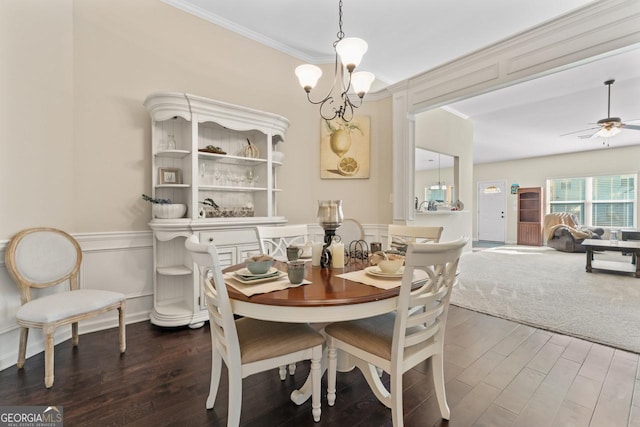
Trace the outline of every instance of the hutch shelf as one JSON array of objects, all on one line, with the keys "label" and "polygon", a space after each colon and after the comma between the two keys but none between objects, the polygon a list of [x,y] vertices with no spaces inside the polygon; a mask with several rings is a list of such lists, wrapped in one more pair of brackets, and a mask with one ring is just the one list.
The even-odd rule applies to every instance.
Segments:
[{"label": "hutch shelf", "polygon": [[[187,205],[187,212],[184,218],[168,219],[153,218],[149,224],[154,236],[154,305],[150,318],[154,325],[169,327],[185,325],[199,328],[208,317],[205,301],[200,289],[200,278],[184,246],[185,240],[193,234],[199,234],[200,241],[216,243],[223,266],[240,263],[251,253],[259,250],[254,229],[255,225],[279,225],[285,223],[285,218],[277,215],[278,171],[283,165],[273,160],[273,153],[279,151],[290,122],[284,117],[185,93],[160,92],[149,95],[144,103],[151,117],[152,161],[152,193],[154,198],[162,198]],[[174,172],[175,182],[164,182],[161,175],[168,170]]]}]

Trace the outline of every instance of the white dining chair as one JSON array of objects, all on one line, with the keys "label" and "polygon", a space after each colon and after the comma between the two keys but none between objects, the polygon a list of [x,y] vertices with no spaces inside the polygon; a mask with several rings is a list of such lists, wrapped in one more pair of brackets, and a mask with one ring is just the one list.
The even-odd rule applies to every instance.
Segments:
[{"label": "white dining chair", "polygon": [[[308,228],[306,224],[301,225],[289,225],[273,227],[261,226],[256,226],[256,234],[260,247],[261,254],[262,253],[271,255],[274,259],[285,262],[287,261],[287,246],[296,245],[300,246],[306,244],[308,240]],[[279,375],[282,381],[286,379],[287,367],[282,365],[279,369]],[[295,363],[288,366],[288,371],[291,376],[295,374],[296,367]]]},{"label": "white dining chair", "polygon": [[[386,314],[364,319],[330,324],[325,328],[328,350],[328,405],[333,406],[336,400],[337,349],[349,354],[353,363],[363,374],[375,395],[383,404],[391,409],[393,427],[403,426],[402,385],[402,376],[408,370],[431,357],[432,363],[432,373],[436,396],[442,418],[449,420],[450,412],[446,400],[443,365],[443,350],[445,326],[451,290],[455,282],[458,262],[468,238],[462,238],[452,242],[432,244],[415,243],[408,245],[403,276],[396,310]],[[390,375],[390,390],[385,388],[378,374],[376,366]],[[426,280],[419,284],[414,283],[414,270],[426,272]]]},{"label": "white dining chair", "polygon": [[348,248],[351,242],[364,239],[364,230],[361,224],[357,220],[350,218],[345,218],[341,224],[336,231],[336,234],[339,235],[346,248]]},{"label": "white dining chair", "polygon": [[256,226],[256,233],[261,252],[267,254],[280,261],[287,261],[287,247],[293,245],[303,245],[307,243],[308,237],[308,228],[306,224],[300,225],[290,225],[270,227],[264,226]]},{"label": "white dining chair", "polygon": [[206,409],[212,409],[217,395],[223,360],[227,367],[229,388],[227,426],[239,426],[242,400],[242,379],[253,374],[304,360],[311,360],[312,402],[312,414],[315,422],[320,420],[321,410],[320,399],[321,365],[324,337],[308,324],[263,321],[245,317],[235,320],[223,276],[215,245],[199,244],[198,237],[194,235],[186,240],[185,244],[199,270],[202,286],[207,302],[210,323],[212,360],[209,396],[206,401]]},{"label": "white dining chair", "polygon": [[391,250],[399,250],[404,251],[404,249],[408,243],[422,243],[431,242],[438,243],[441,237],[443,231],[443,227],[422,226],[410,226],[394,224],[388,224],[388,241],[387,248]]},{"label": "white dining chair", "polygon": [[[64,231],[52,228],[29,228],[14,235],[6,248],[5,259],[7,270],[19,289],[22,304],[16,313],[17,322],[20,327],[20,336],[17,366],[20,370],[24,367],[29,329],[34,328],[42,329],[44,336],[45,370],[45,388],[51,388],[54,382],[54,333],[58,327],[71,324],[73,347],[79,344],[78,322],[112,310],[118,310],[120,352],[124,353],[126,349],[126,333],[124,320],[125,294],[103,290],[80,288],[79,271],[82,261],[82,251],[77,241],[70,235]],[[55,293],[35,296],[36,292],[32,292],[32,288],[39,289],[50,288],[60,284]],[[68,285],[68,290],[58,291]]]}]

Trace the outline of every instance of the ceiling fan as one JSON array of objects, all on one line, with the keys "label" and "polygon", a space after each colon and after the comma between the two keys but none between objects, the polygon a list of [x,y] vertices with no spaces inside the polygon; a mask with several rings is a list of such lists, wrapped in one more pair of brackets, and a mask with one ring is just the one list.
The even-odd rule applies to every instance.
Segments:
[{"label": "ceiling fan", "polygon": [[640,126],[623,123],[619,117],[611,117],[610,111],[611,99],[611,85],[616,81],[613,79],[603,82],[608,88],[608,94],[607,117],[599,120],[594,124],[598,126],[562,135],[563,136],[584,132],[592,130],[598,130],[590,135],[581,135],[578,137],[582,139],[599,137],[606,138],[613,137],[619,133],[622,128],[634,130],[640,130]]}]

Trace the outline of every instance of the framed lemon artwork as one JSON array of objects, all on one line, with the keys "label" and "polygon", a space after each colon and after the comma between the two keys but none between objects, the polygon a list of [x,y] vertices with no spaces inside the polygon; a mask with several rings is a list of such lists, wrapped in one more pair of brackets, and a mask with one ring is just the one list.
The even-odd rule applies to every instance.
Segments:
[{"label": "framed lemon artwork", "polygon": [[329,121],[321,120],[321,134],[320,157],[321,179],[364,179],[370,177],[370,118],[366,116],[356,116],[351,121],[346,122],[338,118]]}]

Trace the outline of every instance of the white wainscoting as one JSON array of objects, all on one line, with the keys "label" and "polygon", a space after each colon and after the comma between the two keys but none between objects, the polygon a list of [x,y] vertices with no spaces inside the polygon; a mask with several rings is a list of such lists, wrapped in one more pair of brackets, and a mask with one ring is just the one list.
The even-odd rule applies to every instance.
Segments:
[{"label": "white wainscoting", "polygon": [[[100,233],[83,233],[73,234],[83,249],[83,261],[80,273],[81,287],[95,289],[111,290],[121,292],[127,296],[126,313],[126,324],[148,320],[153,306],[153,273],[152,232],[144,232]],[[19,338],[19,329],[15,321],[15,314],[20,305],[20,297],[16,286],[8,274],[4,261],[4,254],[8,241],[1,241],[0,249],[0,371],[16,364]],[[81,334],[117,327],[117,312],[109,312],[95,318],[79,322],[79,330]],[[26,357],[30,357],[43,351],[43,336],[40,330],[30,330]],[[386,241],[387,225],[363,225],[366,241]],[[323,241],[324,231],[318,224],[309,224],[310,240]],[[71,338],[71,327],[64,327],[55,332],[55,345]],[[127,347],[137,345],[128,339]],[[118,351],[116,340],[112,351]]]},{"label": "white wainscoting", "polygon": [[[153,301],[152,267],[153,263],[152,248],[152,232],[146,232],[73,234],[83,249],[83,262],[80,273],[81,287],[86,288],[118,291],[127,295],[126,318],[127,324],[148,320]],[[19,337],[19,329],[15,321],[15,314],[20,305],[18,289],[8,274],[4,261],[4,254],[8,241],[2,241],[0,245],[0,336],[0,370],[16,365]],[[91,319],[79,322],[79,334],[117,327],[117,311],[113,311]],[[26,357],[31,356],[43,351],[43,337],[40,330],[30,330]],[[62,342],[71,337],[71,326],[58,329],[55,335],[55,344]],[[136,346],[135,342],[128,340],[127,346]],[[113,347],[114,352],[118,351],[117,339]]]}]

